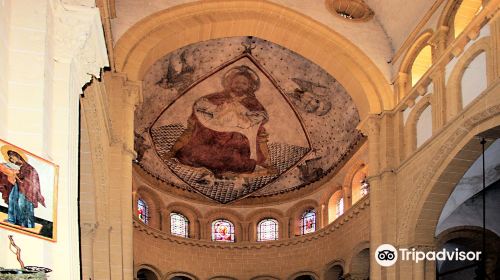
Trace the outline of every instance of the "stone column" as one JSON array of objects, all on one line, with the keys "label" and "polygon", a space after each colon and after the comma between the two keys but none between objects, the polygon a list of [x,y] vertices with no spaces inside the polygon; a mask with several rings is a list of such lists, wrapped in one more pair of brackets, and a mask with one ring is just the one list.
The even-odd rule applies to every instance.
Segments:
[{"label": "stone column", "polygon": [[250,223],[248,222],[241,222],[241,227],[242,231],[241,236],[241,240],[239,241],[251,241],[249,240],[253,237],[249,236],[249,227]]},{"label": "stone column", "polygon": [[395,104],[399,103],[400,101],[404,99],[405,96],[408,89],[408,84],[409,76],[407,73],[399,72],[394,85],[396,99]]},{"label": "stone column", "polygon": [[[82,92],[82,87],[91,81],[92,77],[99,77],[102,68],[108,66],[108,62],[103,31],[98,8],[82,5],[61,4],[61,1],[49,1],[50,5],[48,19],[48,37],[47,44],[51,61],[46,63],[45,73],[47,80],[46,91],[50,92],[46,97],[46,105],[50,112],[48,116],[43,119],[49,120],[43,129],[47,131],[53,131],[47,145],[55,153],[53,158],[61,167],[59,181],[60,182],[59,205],[63,210],[59,211],[59,215],[58,243],[66,243],[70,244],[63,250],[53,250],[61,269],[55,268],[53,277],[59,279],[76,279],[80,277],[79,261],[78,214],[78,156],[79,120],[79,99]],[[95,232],[82,236],[86,245],[92,244],[93,248],[85,248],[85,252],[93,255],[94,264],[86,267],[93,269],[97,259],[106,264],[106,259],[101,258],[101,253],[106,253],[108,247],[101,247],[96,238],[103,235],[105,240],[109,234],[108,228],[100,222],[106,220],[106,215],[101,211],[96,214]],[[109,279],[108,269],[103,270],[92,274],[98,279]],[[60,275],[63,267],[70,270],[67,275]]]},{"label": "stone column", "polygon": [[381,115],[371,115],[360,125],[363,132],[368,138],[368,175],[367,179],[370,184],[370,279],[396,279],[396,267],[383,268],[377,264],[373,255],[379,245],[386,243],[396,245],[397,222],[396,193],[396,177],[394,171],[394,164],[398,161],[396,151],[398,144],[398,139],[395,135],[394,129],[396,120],[392,114],[385,114]]},{"label": "stone column", "polygon": [[430,45],[434,47],[433,48],[432,55],[433,55],[432,59],[434,63],[441,57],[446,49],[447,45],[447,40],[449,33],[449,27],[447,26],[440,26],[434,33],[430,39],[429,40]]},{"label": "stone column", "polygon": [[81,244],[80,248],[81,252],[82,274],[82,279],[91,279],[95,278],[93,274],[93,258],[94,260],[93,249],[94,237],[96,228],[96,224],[86,223],[81,225],[80,235],[81,239]]},{"label": "stone column", "polygon": [[111,140],[109,164],[109,188],[110,192],[109,201],[112,227],[116,229],[110,240],[110,245],[113,249],[111,252],[111,260],[113,279],[131,279],[133,275],[133,255],[132,198],[132,161],[136,156],[133,148],[134,142],[134,136],[133,125],[135,106],[142,102],[141,84],[137,82],[128,81],[125,75],[114,73],[105,73],[104,78],[106,86],[107,94],[106,98],[110,105],[108,114]]},{"label": "stone column", "polygon": [[[433,91],[431,100],[433,120],[432,119],[433,127],[433,133],[442,127],[443,127],[446,122],[447,111],[446,104],[446,87],[445,70],[444,65],[435,69],[435,70],[430,76],[433,83]],[[446,47],[447,40],[449,33],[449,27],[445,26],[440,26],[429,40],[431,45],[433,46],[433,51],[432,56],[433,63],[437,63],[438,59],[443,56]]]},{"label": "stone column", "polygon": [[[97,279],[103,278],[110,279],[109,255],[109,212],[108,199],[109,195],[107,169],[107,159],[109,139],[103,114],[104,110],[103,105],[99,98],[103,91],[102,85],[96,82],[87,87],[85,94],[85,98],[81,98],[82,116],[86,121],[90,148],[92,185],[87,187],[94,189],[90,192],[95,193],[95,198],[86,196],[82,196],[82,202],[95,200],[94,203],[81,203],[81,213],[92,210],[84,208],[90,205],[94,207],[96,226],[95,232],[93,236],[93,251],[92,258],[93,260],[92,271],[83,271],[84,274],[93,275]],[[82,252],[82,258],[87,258],[86,252]],[[82,192],[86,191],[81,189]]]},{"label": "stone column", "polygon": [[493,74],[493,79],[500,77],[500,53],[499,55],[500,49],[500,17],[496,16],[491,20],[490,25],[491,39],[491,43],[492,65],[494,65]]},{"label": "stone column", "polygon": [[446,122],[446,93],[445,74],[445,70],[443,67],[439,67],[431,74],[431,78],[433,82],[433,92],[431,96],[432,116],[432,126],[433,134],[438,130],[444,126]]},{"label": "stone column", "polygon": [[198,218],[199,226],[200,224],[199,231],[199,235],[201,240],[210,240],[211,238],[210,234],[211,234],[208,224],[208,220],[204,218]]},{"label": "stone column", "polygon": [[282,228],[283,233],[282,237],[283,239],[287,239],[290,238],[290,217],[288,216],[284,216],[283,219],[283,230]]},{"label": "stone column", "polygon": [[[364,135],[368,136],[368,175],[367,179],[370,185],[370,253],[370,278],[375,280],[382,279],[381,268],[371,256],[376,249],[382,242],[383,238],[382,231],[382,215],[381,210],[383,205],[380,180],[378,177],[374,177],[371,175],[379,173],[379,161],[380,153],[379,149],[380,141],[380,119],[375,116],[371,115],[360,124],[360,127]],[[349,274],[348,279],[352,279]]]},{"label": "stone column", "polygon": [[420,263],[416,263],[414,262],[412,266],[413,266],[412,275],[413,273],[413,280],[425,280],[425,260],[423,261],[418,262]]}]

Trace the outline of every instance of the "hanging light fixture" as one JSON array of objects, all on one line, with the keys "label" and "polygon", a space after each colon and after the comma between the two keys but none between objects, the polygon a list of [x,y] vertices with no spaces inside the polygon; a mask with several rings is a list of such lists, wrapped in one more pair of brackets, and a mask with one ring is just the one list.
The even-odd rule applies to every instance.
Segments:
[{"label": "hanging light fixture", "polygon": [[374,13],[366,3],[362,0],[326,0],[325,4],[328,10],[333,14],[347,20],[354,21],[368,21],[373,17]]}]

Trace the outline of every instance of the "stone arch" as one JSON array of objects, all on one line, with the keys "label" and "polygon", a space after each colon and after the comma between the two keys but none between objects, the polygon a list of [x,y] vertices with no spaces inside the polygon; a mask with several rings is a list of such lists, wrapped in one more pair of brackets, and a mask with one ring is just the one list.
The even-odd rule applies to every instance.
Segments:
[{"label": "stone arch", "polygon": [[[482,227],[472,226],[459,226],[457,227],[453,227],[446,230],[439,234],[436,238],[436,246],[438,249],[442,247],[444,243],[448,242],[450,240],[457,238],[476,238],[481,236],[483,231]],[[492,231],[486,228],[486,234],[488,239],[495,240],[499,240],[500,242],[500,237]]]},{"label": "stone arch", "polygon": [[136,266],[134,269],[134,278],[138,277],[138,273],[139,274],[141,270],[145,270],[153,274],[156,279],[157,280],[158,280],[162,279],[160,271],[155,267],[151,265],[147,264],[143,264]]},{"label": "stone arch", "polygon": [[321,210],[317,201],[310,199],[304,200],[297,203],[290,208],[287,212],[286,216],[290,218],[290,235],[291,237],[300,235],[299,225],[299,221],[302,215],[306,210],[310,209],[314,209],[316,212],[316,230],[321,228],[320,224],[321,218]]},{"label": "stone arch", "polygon": [[175,277],[185,277],[192,280],[197,280],[199,279],[195,276],[189,273],[183,272],[171,272],[173,273],[166,274],[163,278],[162,280],[171,280]]},{"label": "stone arch", "polygon": [[368,279],[370,272],[370,249],[365,242],[359,251],[359,247],[354,252],[350,260],[349,267],[349,274],[352,279]]},{"label": "stone arch", "polygon": [[449,45],[455,38],[454,22],[457,12],[459,8],[463,2],[463,0],[458,1],[456,0],[448,0],[444,7],[442,12],[439,18],[437,27],[440,28],[444,27],[447,32],[445,46]]},{"label": "stone arch", "polygon": [[[500,263],[499,255],[500,251],[500,237],[490,230],[486,229],[486,249],[484,252],[482,248],[483,228],[475,226],[459,226],[448,229],[444,231],[436,237],[436,246],[437,250],[457,248],[461,247],[467,251],[481,251],[482,255],[486,253],[486,272],[489,277],[488,279],[496,279],[495,275],[499,275],[500,271],[499,267]],[[447,263],[452,265],[452,267],[444,268],[447,266],[446,261],[438,263],[436,270],[438,272],[449,271],[453,269],[453,265],[457,266],[451,262]],[[457,273],[466,273],[464,278],[472,275],[466,275],[471,273],[472,268],[467,271],[462,271]],[[452,274],[447,277],[453,276]],[[463,265],[467,265],[467,261],[466,263]]]},{"label": "stone arch", "polygon": [[[400,99],[404,98],[404,97],[409,91],[413,87],[412,84],[411,68],[416,58],[421,51],[425,46],[430,45],[430,41],[434,33],[433,29],[427,29],[420,34],[415,40],[412,46],[409,47],[401,63],[399,70],[399,76],[400,92]],[[430,51],[433,52],[433,49]]]},{"label": "stone arch", "polygon": [[356,246],[354,246],[346,260],[344,266],[344,273],[350,273],[352,269],[352,264],[353,260],[357,254],[358,255],[362,250],[369,249],[370,247],[370,242],[368,241],[361,241],[363,242],[359,242]]},{"label": "stone arch", "polygon": [[441,13],[439,18],[437,27],[439,28],[444,26],[446,31],[447,29],[446,44],[447,46],[451,40],[450,40],[454,33],[453,26],[453,24],[450,25],[453,21],[456,12],[462,1],[450,0],[448,0],[443,9],[442,13]]},{"label": "stone arch", "polygon": [[249,241],[257,241],[257,226],[259,222],[263,219],[268,218],[272,218],[277,220],[279,225],[279,239],[288,238],[288,228],[287,226],[288,222],[281,211],[276,209],[270,208],[264,209],[258,209],[251,213],[246,217],[246,221],[249,222],[248,233]]},{"label": "stone arch", "polygon": [[[337,206],[336,204],[340,199],[345,197],[345,195],[342,189],[339,189],[331,195],[330,199],[328,201],[327,206],[327,210],[328,224],[334,221],[337,217],[331,215],[335,215]],[[342,212],[343,214],[346,210],[346,206],[344,202],[344,206]]]},{"label": "stone arch", "polygon": [[[325,266],[323,275],[323,279],[330,280],[330,279],[334,280],[338,280],[338,276],[343,276],[344,274],[344,270],[345,264],[343,260],[339,259],[331,262],[326,265]],[[337,278],[331,278],[334,277],[337,276]],[[340,267],[340,272],[339,270]]]},{"label": "stone arch", "polygon": [[352,206],[352,182],[355,175],[355,174],[367,165],[364,161],[360,160],[357,160],[351,167],[348,171],[344,179],[343,184],[344,193],[344,197],[346,200],[345,204],[348,209]]},{"label": "stone arch", "polygon": [[279,280],[279,278],[274,276],[264,275],[262,276],[257,276],[250,279],[252,280]]},{"label": "stone arch", "polygon": [[495,79],[494,74],[494,64],[492,60],[491,45],[490,47],[491,37],[486,37],[480,39],[467,49],[467,51],[459,58],[450,75],[446,86],[447,90],[446,91],[450,96],[447,106],[447,118],[450,119],[456,115],[463,109],[461,83],[462,78],[470,63],[483,52],[486,54],[486,78],[487,86],[491,85]]},{"label": "stone arch", "polygon": [[237,212],[233,210],[224,208],[219,208],[211,211],[206,214],[204,218],[205,223],[200,222],[201,231],[205,231],[205,235],[207,239],[212,240],[211,229],[213,221],[219,219],[224,219],[229,221],[233,223],[235,232],[234,234],[235,238],[235,242],[248,241],[244,238],[243,240],[245,228],[243,228],[242,221],[244,221],[243,217]]},{"label": "stone arch", "polygon": [[338,191],[341,190],[344,196],[344,204],[346,209],[347,207],[347,198],[346,189],[344,186],[340,185],[336,185],[331,187],[326,187],[326,191],[322,194],[320,201],[322,220],[323,227],[329,224],[329,216],[328,212],[330,200],[333,195]]},{"label": "stone arch", "polygon": [[[430,245],[434,244],[434,235],[441,211],[457,183],[470,166],[463,164],[464,160],[472,162],[481,154],[481,148],[477,135],[488,131],[498,136],[498,125],[500,121],[500,104],[488,106],[462,121],[460,126],[444,140],[447,144],[442,146],[428,165],[415,183],[415,190],[406,202],[409,212],[403,214],[402,223],[399,228],[398,239],[399,244],[412,245],[410,244]],[[425,223],[418,222],[426,219]]]},{"label": "stone arch", "polygon": [[237,280],[236,278],[225,276],[216,276],[214,277],[208,279],[210,280]]},{"label": "stone arch", "polygon": [[199,219],[203,217],[200,212],[192,206],[187,203],[181,202],[174,202],[167,205],[162,211],[162,217],[164,217],[162,223],[162,228],[169,231],[171,226],[170,221],[170,213],[175,212],[181,214],[187,218],[189,222],[189,237],[197,239],[200,237],[200,226]]},{"label": "stone arch", "polygon": [[422,98],[412,109],[409,115],[404,128],[404,140],[405,154],[408,158],[417,148],[417,124],[419,119],[421,115],[427,107],[431,106],[431,96],[432,95],[428,94]]},{"label": "stone arch", "polygon": [[368,167],[365,163],[359,166],[359,167],[352,175],[350,179],[349,185],[351,204],[351,206],[357,203],[367,194],[362,194],[362,186],[361,182],[367,178]]},{"label": "stone arch", "polygon": [[163,201],[159,197],[156,192],[147,186],[140,186],[133,195],[133,212],[135,216],[137,212],[137,202],[139,198],[144,199],[148,206],[149,217],[149,221],[148,226],[158,229],[161,229],[161,211],[163,208]]},{"label": "stone arch", "polygon": [[315,280],[319,280],[320,279],[317,274],[311,271],[301,271],[296,273],[295,273],[291,275],[291,276],[286,279],[291,280],[295,280],[300,277],[303,276],[308,276]]},{"label": "stone arch", "polygon": [[[341,83],[354,100],[362,119],[370,113],[377,113],[393,107],[393,97],[388,83],[374,63],[357,47],[339,34],[310,18],[283,6],[266,1],[246,0],[236,2],[227,0],[209,1],[202,5],[191,3],[180,5],[154,14],[143,19],[128,30],[118,41],[115,48],[115,62],[117,71],[127,74],[130,80],[140,81],[149,67],[159,58],[179,48],[196,42],[219,38],[237,36],[254,36],[273,42],[289,49],[316,63]],[[310,43],[304,44],[304,37]]]}]

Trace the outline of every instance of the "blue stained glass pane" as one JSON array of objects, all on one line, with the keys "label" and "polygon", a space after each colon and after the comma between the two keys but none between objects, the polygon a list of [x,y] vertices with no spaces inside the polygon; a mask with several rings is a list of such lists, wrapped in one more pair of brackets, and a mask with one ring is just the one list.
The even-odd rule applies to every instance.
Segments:
[{"label": "blue stained glass pane", "polygon": [[306,234],[310,233],[315,232],[316,220],[316,215],[314,209],[310,209],[312,210],[307,210],[302,216],[300,225],[301,227],[301,234]]},{"label": "blue stained glass pane", "polygon": [[143,223],[148,224],[149,219],[149,215],[147,203],[142,199],[138,199],[137,204],[137,213],[138,217]]}]

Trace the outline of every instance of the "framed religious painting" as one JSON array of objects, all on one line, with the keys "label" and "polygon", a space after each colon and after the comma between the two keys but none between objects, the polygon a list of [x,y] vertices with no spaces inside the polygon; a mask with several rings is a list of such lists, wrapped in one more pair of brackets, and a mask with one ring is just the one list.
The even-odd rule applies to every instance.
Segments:
[{"label": "framed religious painting", "polygon": [[0,227],[4,229],[10,230],[22,233],[55,242],[57,228],[56,224],[57,204],[57,190],[58,166],[53,163],[5,141],[0,140],[0,150],[1,154],[0,163]]}]

